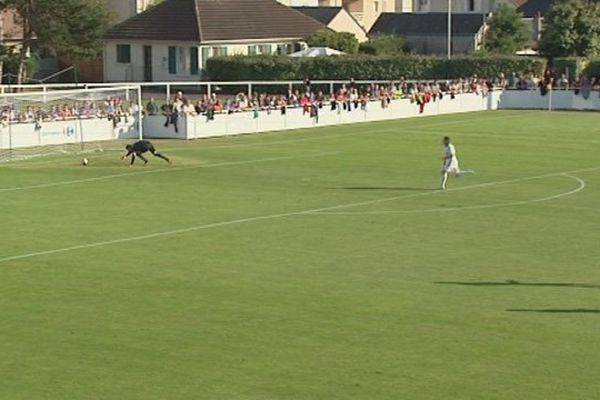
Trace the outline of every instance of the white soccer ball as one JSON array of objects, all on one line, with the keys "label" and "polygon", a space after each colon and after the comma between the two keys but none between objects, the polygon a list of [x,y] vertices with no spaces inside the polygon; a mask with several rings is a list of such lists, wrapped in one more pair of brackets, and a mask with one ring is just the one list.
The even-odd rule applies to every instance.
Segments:
[{"label": "white soccer ball", "polygon": [[82,164],[83,166],[87,166],[89,162],[90,161],[86,158],[83,158],[82,160]]}]

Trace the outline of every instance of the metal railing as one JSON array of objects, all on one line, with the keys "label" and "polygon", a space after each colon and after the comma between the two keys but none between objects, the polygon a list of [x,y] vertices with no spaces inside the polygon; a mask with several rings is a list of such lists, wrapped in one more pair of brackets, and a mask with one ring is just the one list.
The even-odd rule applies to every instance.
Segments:
[{"label": "metal railing", "polygon": [[[116,87],[132,85],[140,86],[143,93],[162,93],[167,103],[172,95],[179,90],[191,90],[195,93],[208,94],[224,92],[229,93],[223,88],[237,88],[238,92],[243,91],[247,94],[255,93],[256,89],[263,87],[280,87],[282,94],[297,87],[303,86],[306,82],[299,80],[292,80],[288,81],[214,81],[150,82],[121,82],[99,83],[57,83],[23,84],[18,85],[6,84],[0,85],[0,94],[28,91],[45,92],[57,90]],[[329,93],[333,93],[337,87],[353,83],[357,85],[380,85],[400,81],[382,80],[316,80],[310,82],[311,86],[325,88]]]}]

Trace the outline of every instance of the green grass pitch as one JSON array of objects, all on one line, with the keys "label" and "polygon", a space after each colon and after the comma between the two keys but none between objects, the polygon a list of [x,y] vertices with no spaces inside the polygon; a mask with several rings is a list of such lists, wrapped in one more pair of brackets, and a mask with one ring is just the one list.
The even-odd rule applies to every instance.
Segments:
[{"label": "green grass pitch", "polygon": [[[89,154],[90,166],[79,166],[79,156],[67,155],[0,164],[0,399],[234,399],[247,400],[370,399],[600,399],[600,115],[593,113],[501,111],[402,120],[188,142],[155,141],[156,147],[175,161],[172,167],[152,156],[149,166],[128,168],[115,151]],[[451,135],[463,167],[477,169],[477,175],[450,180],[448,192],[438,192],[442,135]]]}]

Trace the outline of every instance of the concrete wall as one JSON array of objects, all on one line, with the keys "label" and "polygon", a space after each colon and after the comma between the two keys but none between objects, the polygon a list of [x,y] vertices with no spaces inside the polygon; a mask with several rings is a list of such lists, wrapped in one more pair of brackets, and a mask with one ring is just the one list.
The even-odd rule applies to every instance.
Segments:
[{"label": "concrete wall", "polygon": [[542,109],[565,110],[591,110],[600,111],[600,96],[598,91],[592,91],[586,100],[581,94],[575,95],[573,91],[554,91],[550,92],[543,97],[539,90],[529,90],[527,91],[505,91],[498,97],[498,108],[503,109]]},{"label": "concrete wall", "polygon": [[418,106],[405,99],[395,100],[386,108],[382,108],[380,102],[372,102],[368,104],[367,111],[358,109],[350,111],[332,111],[329,105],[320,110],[318,123],[301,109],[288,109],[284,116],[277,110],[269,112],[265,111],[260,111],[257,119],[252,112],[237,113],[228,115],[224,114],[216,115],[214,120],[209,121],[203,116],[190,116],[179,119],[179,130],[177,134],[172,125],[164,128],[165,116],[153,116],[144,118],[144,137],[192,139],[273,131],[277,130],[294,129],[392,119],[439,115],[443,114],[486,110],[496,102],[490,100],[491,96],[485,97],[473,94],[458,95],[454,101],[447,96],[443,100],[427,104],[424,113],[420,115]]},{"label": "concrete wall", "polygon": [[35,123],[18,123],[8,126],[0,125],[0,149],[5,149],[67,144],[72,143],[90,142],[120,139],[130,139],[138,136],[135,119],[131,118],[127,121],[123,121],[115,127],[112,122],[107,119],[98,119],[44,122],[37,128]]}]

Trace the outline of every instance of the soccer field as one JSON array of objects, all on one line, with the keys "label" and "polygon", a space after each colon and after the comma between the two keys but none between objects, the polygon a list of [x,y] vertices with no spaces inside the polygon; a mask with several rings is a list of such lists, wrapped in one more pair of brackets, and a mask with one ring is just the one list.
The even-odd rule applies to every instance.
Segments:
[{"label": "soccer field", "polygon": [[[595,113],[500,111],[391,121],[197,141],[154,141],[156,148],[174,160],[173,167],[150,155],[148,165],[129,168],[114,150],[91,154],[89,167],[79,166],[79,155],[49,157],[0,164],[0,399],[226,399],[230,400],[419,399],[600,399],[600,115]],[[447,192],[438,191],[443,135],[451,135],[463,167],[476,169],[478,175],[450,179]]]}]

